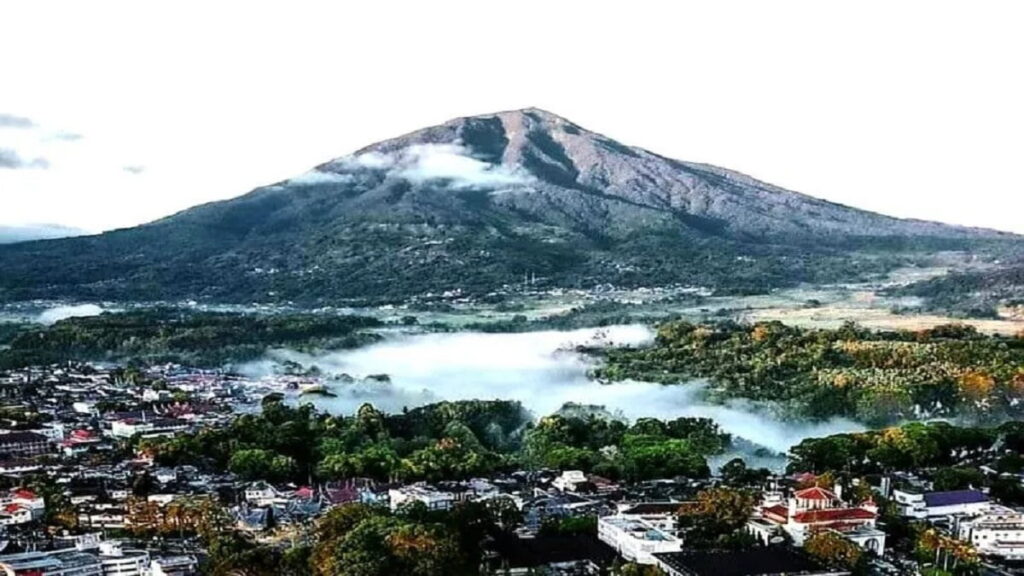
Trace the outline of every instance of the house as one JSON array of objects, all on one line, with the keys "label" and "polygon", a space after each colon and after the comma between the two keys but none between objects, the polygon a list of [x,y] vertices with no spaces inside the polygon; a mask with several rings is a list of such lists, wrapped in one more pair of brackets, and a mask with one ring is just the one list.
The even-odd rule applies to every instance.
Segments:
[{"label": "house", "polygon": [[150,554],[144,550],[124,549],[119,542],[104,542],[99,544],[99,557],[104,576],[150,576]]},{"label": "house", "polygon": [[130,438],[136,435],[147,437],[169,436],[188,429],[189,425],[186,421],[172,418],[146,418],[144,413],[142,419],[127,418],[111,422],[110,434],[115,437],[124,438]]},{"label": "house", "polygon": [[598,538],[617,552],[628,561],[644,564],[654,564],[655,560],[652,554],[659,552],[676,552],[682,549],[682,540],[643,521],[620,516],[607,516],[598,518]]},{"label": "house", "polygon": [[868,500],[856,506],[852,506],[843,501],[837,493],[820,487],[811,487],[794,493],[785,505],[766,500],[758,514],[747,523],[747,530],[765,544],[772,542],[781,529],[800,547],[815,530],[834,530],[865,549],[880,555],[884,553],[885,533],[876,528],[878,509],[873,500]]},{"label": "house", "polygon": [[128,527],[127,516],[127,512],[123,508],[113,507],[83,507],[78,514],[78,525],[84,528],[105,529],[123,529]]},{"label": "house", "polygon": [[39,470],[42,467],[30,460],[14,458],[14,459],[0,461],[0,474],[9,475],[18,475]]},{"label": "house", "polygon": [[561,475],[555,478],[552,482],[553,487],[563,492],[576,492],[588,484],[588,480],[585,474],[579,470],[563,471]]},{"label": "house", "polygon": [[390,508],[395,511],[402,506],[414,502],[421,502],[430,510],[446,510],[451,508],[458,499],[454,493],[434,489],[423,483],[418,483],[389,490]]},{"label": "house", "polygon": [[152,558],[150,566],[151,570],[151,576],[194,576],[198,574],[198,561],[195,556],[185,555],[169,556]]},{"label": "house", "polygon": [[960,539],[971,543],[981,555],[997,557],[1006,560],[1024,560],[1024,514],[1006,507],[993,505],[976,517],[959,520],[956,527],[956,535]]},{"label": "house", "polygon": [[45,513],[45,504],[43,498],[30,490],[22,489],[14,489],[0,497],[0,525],[7,526],[25,524],[41,518]]},{"label": "house", "polygon": [[695,551],[654,554],[657,566],[669,576],[848,576],[851,572],[827,568],[809,557],[790,548],[780,547],[753,547],[740,551]]},{"label": "house", "polygon": [[893,498],[899,506],[902,516],[919,519],[956,515],[966,515],[973,516],[982,513],[989,505],[989,499],[985,494],[977,490],[965,490],[938,492],[917,493],[899,490],[893,490]]},{"label": "house", "polygon": [[11,457],[30,457],[50,453],[50,445],[47,437],[34,432],[11,432],[4,434],[0,434],[0,454],[5,454]]},{"label": "house", "polygon": [[244,495],[246,502],[258,506],[266,506],[278,501],[279,495],[276,489],[271,485],[264,481],[258,481],[250,484],[245,488]]}]

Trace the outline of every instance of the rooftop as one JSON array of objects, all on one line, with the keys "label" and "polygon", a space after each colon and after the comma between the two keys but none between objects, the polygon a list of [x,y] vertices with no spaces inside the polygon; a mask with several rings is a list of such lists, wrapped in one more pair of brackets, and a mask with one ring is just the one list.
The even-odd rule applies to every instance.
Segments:
[{"label": "rooftop", "polygon": [[960,491],[936,492],[926,493],[924,497],[927,507],[935,507],[988,502],[988,497],[982,492],[975,490],[958,490]]},{"label": "rooftop", "polygon": [[812,559],[789,548],[753,548],[742,551],[721,551],[654,553],[657,559],[677,572],[693,576],[792,576],[824,574],[840,574],[828,570]]}]

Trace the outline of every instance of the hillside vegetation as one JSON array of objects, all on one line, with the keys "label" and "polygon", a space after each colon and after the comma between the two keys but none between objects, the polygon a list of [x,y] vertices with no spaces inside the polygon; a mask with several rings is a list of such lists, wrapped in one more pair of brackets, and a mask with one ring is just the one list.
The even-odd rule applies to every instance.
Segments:
[{"label": "hillside vegetation", "polygon": [[618,348],[605,352],[607,362],[594,373],[597,377],[610,380],[634,379],[674,384],[697,378],[709,378],[711,395],[720,400],[741,398],[774,403],[795,414],[809,418],[849,417],[872,425],[934,417],[956,417],[985,422],[1021,417],[1024,405],[1024,337],[985,336],[966,326],[943,326],[917,332],[871,332],[851,324],[835,330],[795,328],[777,322],[748,325],[729,323],[702,325],[674,321],[659,328],[656,344],[648,348]]}]

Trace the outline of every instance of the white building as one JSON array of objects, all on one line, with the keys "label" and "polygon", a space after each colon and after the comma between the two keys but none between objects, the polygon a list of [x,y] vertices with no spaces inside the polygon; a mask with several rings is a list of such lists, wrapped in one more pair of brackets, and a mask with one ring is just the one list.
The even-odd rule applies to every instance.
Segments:
[{"label": "white building", "polygon": [[188,423],[182,420],[167,418],[143,419],[128,418],[112,422],[110,432],[112,436],[120,438],[130,438],[136,435],[147,437],[168,436],[188,429]]},{"label": "white building", "polygon": [[104,576],[98,556],[71,549],[67,550],[44,552],[27,552],[0,556],[0,575],[7,576]]},{"label": "white building", "polygon": [[104,576],[150,576],[150,557],[148,552],[141,550],[124,550],[119,542],[104,542],[99,545],[100,560]]},{"label": "white building", "polygon": [[628,561],[644,564],[656,564],[653,553],[678,552],[682,547],[682,540],[645,522],[620,516],[606,516],[598,519],[598,538],[616,551]]},{"label": "white building", "polygon": [[153,558],[150,565],[151,569],[151,576],[193,576],[198,574],[198,561],[194,556],[176,556]]},{"label": "white building", "polygon": [[776,498],[763,504],[760,513],[747,523],[747,530],[764,543],[770,543],[778,534],[779,530],[785,531],[797,546],[801,546],[812,533],[819,530],[833,530],[865,549],[880,555],[884,554],[886,534],[876,528],[878,509],[872,499],[852,507],[841,500],[837,493],[820,487],[813,487],[795,492],[785,505],[778,503]]},{"label": "white building", "polygon": [[452,493],[434,489],[423,483],[420,483],[389,490],[390,509],[395,510],[406,504],[414,502],[421,502],[430,510],[446,510],[451,508],[457,500],[456,496]]},{"label": "white building", "polygon": [[0,525],[7,526],[25,524],[42,517],[45,513],[45,503],[43,498],[30,490],[22,489],[15,489],[0,495]]},{"label": "white building", "polygon": [[901,515],[912,518],[921,519],[937,517],[962,515],[975,516],[981,514],[990,506],[988,497],[982,492],[975,490],[965,490],[942,492],[916,493],[898,490],[893,490],[893,498],[899,506]]},{"label": "white building", "polygon": [[279,499],[279,495],[275,488],[266,482],[259,481],[248,485],[245,490],[244,495],[246,502],[259,506],[267,506],[273,504]]},{"label": "white building", "polygon": [[577,491],[579,486],[587,482],[587,478],[583,472],[579,470],[563,471],[561,475],[556,478],[552,481],[552,486],[564,492],[573,492]]},{"label": "white building", "polygon": [[669,534],[676,534],[678,527],[678,510],[683,504],[679,502],[641,502],[637,503],[623,503],[618,506],[617,516],[633,520],[641,521]]},{"label": "white building", "polygon": [[1006,507],[992,505],[984,513],[972,518],[959,520],[956,532],[959,539],[972,543],[980,554],[994,556],[1009,560],[1024,560],[1024,514]]}]

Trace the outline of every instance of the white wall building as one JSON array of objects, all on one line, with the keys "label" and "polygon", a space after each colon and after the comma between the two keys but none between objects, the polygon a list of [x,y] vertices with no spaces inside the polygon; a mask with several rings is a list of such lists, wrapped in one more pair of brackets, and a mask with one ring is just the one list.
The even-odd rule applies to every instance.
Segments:
[{"label": "white wall building", "polygon": [[1006,507],[993,505],[976,517],[959,520],[956,532],[958,538],[971,543],[980,554],[994,556],[1009,560],[1024,560],[1024,514]]},{"label": "white wall building", "polygon": [[579,470],[563,471],[561,475],[556,478],[552,481],[552,486],[564,492],[575,492],[578,488],[578,486],[587,482],[587,478],[583,472]]},{"label": "white wall building", "polygon": [[852,507],[843,501],[837,493],[820,487],[813,487],[795,492],[785,505],[778,502],[777,498],[764,502],[759,513],[747,523],[747,530],[764,543],[770,543],[781,529],[793,540],[794,545],[801,546],[812,533],[819,530],[831,530],[839,533],[863,548],[881,556],[884,552],[886,533],[876,528],[878,509],[874,502],[869,500]]},{"label": "white wall building", "polygon": [[0,495],[0,525],[6,526],[24,524],[42,517],[45,513],[45,503],[43,498],[30,490],[22,489],[15,489]]},{"label": "white wall building", "polygon": [[430,510],[446,510],[451,508],[457,500],[454,494],[434,489],[424,484],[420,483],[389,490],[390,509],[395,510],[406,504],[414,502],[421,502]]},{"label": "white wall building", "polygon": [[988,497],[982,492],[975,490],[965,490],[942,492],[916,493],[899,490],[893,490],[893,498],[899,506],[901,515],[912,518],[921,519],[937,517],[962,515],[975,516],[981,514],[990,506]]},{"label": "white wall building", "polygon": [[67,550],[44,552],[30,552],[0,556],[0,575],[7,576],[22,576],[26,575],[43,576],[103,576],[102,567],[97,556],[72,549]]},{"label": "white wall building", "polygon": [[655,564],[656,560],[651,554],[666,552],[679,552],[682,548],[682,540],[645,522],[620,516],[606,516],[598,519],[598,538],[616,551],[628,561],[644,564]]},{"label": "white wall building", "polygon": [[148,552],[141,550],[124,550],[119,542],[104,542],[99,545],[100,560],[104,576],[150,576],[150,557]]}]

